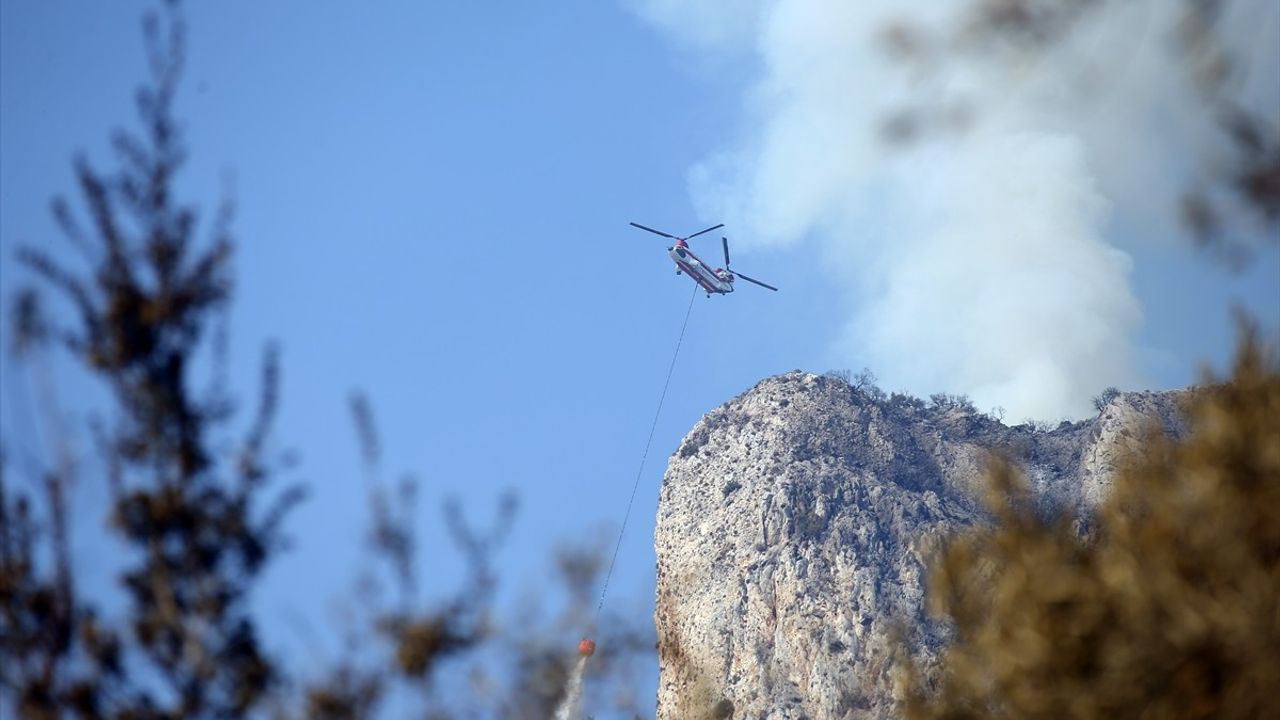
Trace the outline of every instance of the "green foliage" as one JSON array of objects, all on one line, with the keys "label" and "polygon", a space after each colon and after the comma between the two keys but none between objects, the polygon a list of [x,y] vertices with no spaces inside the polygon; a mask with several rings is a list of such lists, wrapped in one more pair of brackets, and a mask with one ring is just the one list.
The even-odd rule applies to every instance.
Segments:
[{"label": "green foliage", "polygon": [[945,652],[940,673],[926,680],[915,670],[905,708],[909,718],[1254,718],[1280,715],[1273,679],[1280,676],[1280,474],[1280,374],[1273,359],[1264,356],[1251,333],[1246,333],[1230,380],[1199,391],[1189,412],[1194,433],[1181,444],[1153,431],[1141,451],[1120,471],[1089,538],[1077,537],[1067,517],[1046,520],[1036,512],[1019,476],[1006,464],[994,467],[988,501],[996,522],[952,540],[933,564],[930,593],[931,610],[953,622],[956,636]]}]

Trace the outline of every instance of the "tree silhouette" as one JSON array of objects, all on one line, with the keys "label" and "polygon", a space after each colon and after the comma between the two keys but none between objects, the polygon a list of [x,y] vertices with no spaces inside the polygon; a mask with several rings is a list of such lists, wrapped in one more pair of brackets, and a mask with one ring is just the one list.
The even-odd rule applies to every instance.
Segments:
[{"label": "tree silhouette", "polygon": [[[299,483],[272,489],[287,464],[266,449],[279,402],[280,365],[274,348],[263,355],[259,399],[247,433],[230,451],[214,439],[229,435],[233,404],[218,370],[208,388],[198,388],[192,370],[207,352],[216,368],[224,364],[225,340],[209,336],[230,302],[233,204],[224,198],[211,221],[202,224],[197,208],[174,197],[174,181],[188,151],[173,110],[185,53],[185,25],[177,0],[168,0],[143,22],[149,78],[135,96],[142,132],[116,132],[111,139],[118,166],[103,172],[79,156],[73,163],[82,209],[59,196],[51,206],[62,235],[85,267],[79,271],[51,252],[27,245],[19,249],[19,260],[39,282],[13,296],[13,349],[34,364],[44,364],[47,352],[64,351],[111,391],[113,421],[92,429],[107,472],[109,530],[128,549],[120,577],[127,609],[113,618],[86,599],[69,546],[68,499],[76,463],[60,437],[57,462],[26,486],[12,483],[6,456],[0,451],[0,716],[46,719],[74,717],[128,720],[254,717],[367,718],[415,707],[423,717],[546,717],[563,692],[573,649],[567,639],[585,626],[588,603],[579,588],[594,586],[601,564],[594,546],[567,546],[557,558],[569,597],[559,622],[532,616],[511,640],[491,609],[497,580],[491,561],[515,518],[515,496],[505,496],[487,528],[470,523],[456,500],[445,506],[446,526],[468,569],[462,587],[444,600],[424,601],[417,594],[419,560],[414,531],[414,482],[408,476],[389,489],[379,477],[381,451],[369,401],[358,393],[350,401],[356,436],[365,459],[370,515],[368,568],[397,590],[364,598],[365,613],[349,630],[351,641],[371,651],[346,654],[314,677],[298,677],[263,648],[249,598],[265,567],[283,549],[283,521],[306,493]],[[625,618],[609,616],[610,638],[595,664],[598,687],[629,687],[630,658],[652,656],[652,640]],[[474,659],[493,680],[491,692],[441,694],[436,677],[486,646],[503,649],[502,660]]]},{"label": "tree silhouette", "polygon": [[[110,467],[111,528],[130,550],[122,579],[130,604],[128,623],[110,624],[76,594],[67,543],[65,465],[45,477],[48,515],[38,522],[26,495],[0,489],[0,556],[5,654],[3,685],[17,695],[22,716],[57,717],[60,709],[73,708],[86,717],[230,717],[259,708],[278,672],[263,654],[246,599],[253,582],[280,545],[280,525],[289,508],[303,497],[298,485],[265,499],[272,468],[262,452],[275,413],[278,370],[275,352],[268,351],[263,363],[263,384],[256,419],[235,457],[221,457],[212,449],[211,432],[228,422],[229,404],[216,387],[204,398],[192,391],[191,366],[211,317],[224,308],[230,295],[231,204],[224,200],[205,243],[197,242],[197,210],[173,197],[172,183],[186,156],[181,131],[171,114],[184,51],[184,27],[172,2],[161,15],[149,15],[144,25],[150,79],[135,97],[144,133],[117,132],[113,138],[119,169],[101,173],[80,157],[74,168],[89,224],[87,230],[65,199],[55,199],[52,210],[64,235],[92,266],[80,275],[32,246],[20,249],[19,260],[74,307],[77,322],[62,328],[41,317],[42,294],[26,289],[15,304],[19,349],[55,340],[111,390],[119,420],[99,435]],[[35,551],[43,524],[54,547],[52,568],[42,568]]]}]

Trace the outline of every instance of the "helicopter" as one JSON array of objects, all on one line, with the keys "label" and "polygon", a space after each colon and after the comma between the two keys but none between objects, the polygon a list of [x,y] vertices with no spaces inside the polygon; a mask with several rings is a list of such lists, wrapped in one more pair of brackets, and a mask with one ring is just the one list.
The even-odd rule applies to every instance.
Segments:
[{"label": "helicopter", "polygon": [[667,249],[669,255],[677,266],[676,274],[686,274],[696,282],[706,292],[708,299],[713,294],[727,294],[734,291],[735,276],[776,292],[778,288],[752,278],[738,271],[730,270],[730,264],[727,238],[722,236],[722,244],[725,261],[725,268],[713,268],[699,258],[690,249],[686,241],[697,236],[724,227],[722,223],[684,237],[678,237],[631,221],[631,226],[674,240],[675,244]]}]

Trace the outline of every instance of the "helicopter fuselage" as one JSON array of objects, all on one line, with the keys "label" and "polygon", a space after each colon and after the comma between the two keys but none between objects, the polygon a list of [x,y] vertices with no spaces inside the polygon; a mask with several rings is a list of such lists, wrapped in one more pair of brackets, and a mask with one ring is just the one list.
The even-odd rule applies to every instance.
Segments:
[{"label": "helicopter fuselage", "polygon": [[677,267],[677,273],[686,274],[707,292],[708,296],[712,294],[727,294],[734,291],[733,280],[733,275],[721,269],[712,268],[695,255],[684,241],[680,240],[674,245],[668,248],[668,253]]},{"label": "helicopter fuselage", "polygon": [[688,240],[725,226],[721,223],[684,237],[680,237],[631,221],[631,226],[675,241],[673,245],[667,248],[668,254],[677,267],[677,274],[686,274],[691,278],[706,292],[708,297],[714,294],[728,294],[734,291],[734,282],[738,278],[776,292],[778,288],[750,277],[743,273],[731,269],[728,239],[722,235],[721,240],[725,263],[724,268],[713,268],[701,260],[689,249]]}]

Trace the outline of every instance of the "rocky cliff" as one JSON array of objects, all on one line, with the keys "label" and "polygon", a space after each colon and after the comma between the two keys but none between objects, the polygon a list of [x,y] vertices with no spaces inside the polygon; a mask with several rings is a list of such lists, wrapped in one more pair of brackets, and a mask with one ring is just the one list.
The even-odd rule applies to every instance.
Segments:
[{"label": "rocky cliff", "polygon": [[[894,654],[905,649],[926,664],[934,661],[948,630],[924,619],[925,560],[942,535],[982,519],[979,493],[989,452],[996,450],[1020,462],[1041,502],[1086,516],[1104,494],[1125,447],[1140,440],[1149,418],[1180,434],[1177,393],[1125,393],[1112,398],[1097,418],[1052,428],[1009,427],[955,398],[940,397],[930,402],[853,386],[839,378],[795,372],[769,379],[702,418],[671,457],[661,491],[655,537],[658,571],[656,618],[661,668],[657,716],[664,720],[712,718],[818,720],[894,716]],[[901,641],[900,628],[910,628],[911,640]]]}]

